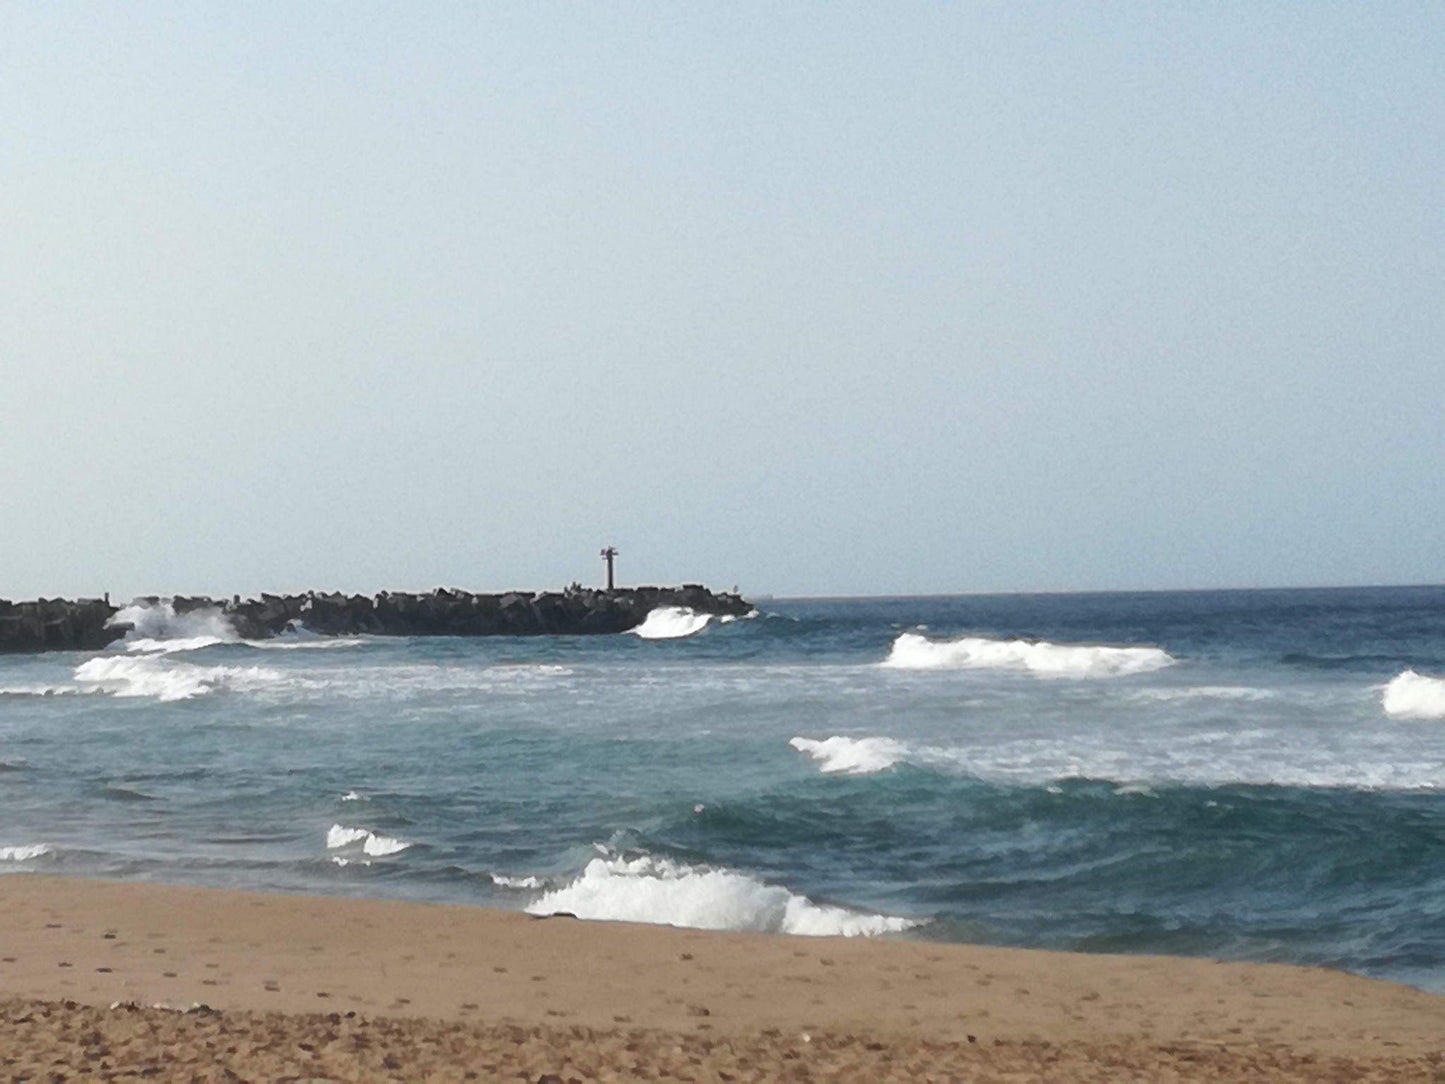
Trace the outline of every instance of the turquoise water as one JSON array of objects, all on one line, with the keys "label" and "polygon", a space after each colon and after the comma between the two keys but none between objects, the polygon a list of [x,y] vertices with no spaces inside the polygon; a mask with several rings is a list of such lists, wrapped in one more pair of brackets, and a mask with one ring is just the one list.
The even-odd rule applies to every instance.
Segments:
[{"label": "turquoise water", "polygon": [[[760,602],[761,615],[674,638],[321,639],[304,635],[258,644],[236,642],[217,622],[149,614],[148,639],[103,653],[0,657],[0,869],[433,900],[716,927],[876,934],[1100,951],[1158,952],[1329,965],[1445,991],[1445,587]],[[658,629],[683,633],[699,623],[677,615]]]}]

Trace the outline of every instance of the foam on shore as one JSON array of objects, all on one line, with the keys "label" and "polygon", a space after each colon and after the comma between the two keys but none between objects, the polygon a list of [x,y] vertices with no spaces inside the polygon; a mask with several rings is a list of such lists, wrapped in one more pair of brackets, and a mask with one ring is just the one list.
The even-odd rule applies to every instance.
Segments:
[{"label": "foam on shore", "polygon": [[858,912],[835,906],[816,903],[779,885],[770,885],[741,872],[723,868],[694,866],[647,854],[632,856],[606,855],[593,859],[572,883],[544,894],[525,909],[536,916],[567,912],[583,919],[625,921],[706,929],[782,933],[813,936],[866,936],[905,930],[918,924],[905,918]]}]

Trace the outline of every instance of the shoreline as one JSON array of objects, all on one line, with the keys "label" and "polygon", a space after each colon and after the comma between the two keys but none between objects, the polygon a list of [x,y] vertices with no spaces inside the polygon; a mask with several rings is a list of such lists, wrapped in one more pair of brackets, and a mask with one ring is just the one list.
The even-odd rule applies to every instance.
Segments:
[{"label": "shoreline", "polygon": [[[319,1027],[375,1028],[398,1051],[427,1036],[482,1049],[562,1051],[579,1067],[582,1050],[613,1051],[619,1080],[689,1050],[717,1072],[742,1049],[760,1064],[870,1065],[877,1080],[984,1065],[1061,1079],[1158,1079],[1168,1070],[1227,1079],[1318,1079],[1326,1061],[1350,1078],[1397,1079],[1445,1070],[1445,998],[1397,984],[1316,968],[1148,956],[1108,956],[885,939],[808,938],[550,918],[473,906],[291,895],[13,873],[0,876],[0,998],[8,1028],[17,1035],[52,1021],[20,1046],[39,1059],[76,1055],[69,1031],[135,1027],[174,1044],[218,1026],[216,1014],[166,1011],[202,1003],[218,1011],[223,1025],[307,1033]],[[462,1080],[465,1056],[435,1066]]]}]

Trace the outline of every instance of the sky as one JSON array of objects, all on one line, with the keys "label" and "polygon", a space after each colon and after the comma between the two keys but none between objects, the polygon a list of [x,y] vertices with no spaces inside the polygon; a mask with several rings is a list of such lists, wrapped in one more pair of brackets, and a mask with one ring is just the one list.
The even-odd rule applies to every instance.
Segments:
[{"label": "sky", "polygon": [[1445,571],[1445,6],[1428,4],[900,4],[7,4],[0,7],[0,596],[563,586],[602,578],[601,545],[616,544],[620,583],[699,581],[761,595],[874,594],[1442,582]]}]

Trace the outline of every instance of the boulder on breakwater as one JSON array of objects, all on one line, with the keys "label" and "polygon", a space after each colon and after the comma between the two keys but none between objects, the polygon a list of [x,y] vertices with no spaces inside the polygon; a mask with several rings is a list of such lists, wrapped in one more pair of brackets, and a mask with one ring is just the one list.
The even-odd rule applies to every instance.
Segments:
[{"label": "boulder on breakwater", "polygon": [[[296,595],[262,594],[259,599],[218,600],[203,596],[170,598],[174,613],[220,612],[240,637],[260,640],[302,625],[314,633],[429,636],[576,635],[626,632],[642,624],[651,610],[669,606],[687,607],[700,614],[744,617],[753,607],[736,593],[714,593],[699,584],[676,587],[635,587],[609,591],[575,586],[559,592],[512,592],[489,594],[443,588],[424,594],[383,591],[374,596],[313,592]],[[99,649],[124,636],[131,626],[112,620],[120,609],[100,600],[44,600],[16,603],[0,600],[0,652]],[[159,606],[163,600],[153,596],[134,600],[133,604]]]}]

